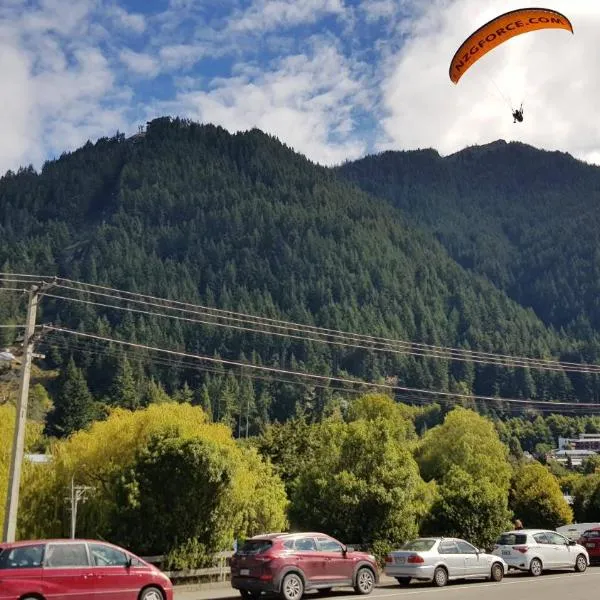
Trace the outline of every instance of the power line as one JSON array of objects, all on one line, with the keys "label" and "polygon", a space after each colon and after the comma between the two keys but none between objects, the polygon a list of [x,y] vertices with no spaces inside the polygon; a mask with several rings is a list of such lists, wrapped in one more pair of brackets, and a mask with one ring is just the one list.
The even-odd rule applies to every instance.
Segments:
[{"label": "power line", "polygon": [[477,401],[503,403],[531,407],[537,404],[547,406],[583,409],[587,410],[600,411],[600,404],[568,402],[549,402],[545,400],[528,400],[463,394],[459,393],[429,390],[371,382],[361,380],[315,374],[241,362],[155,347],[68,329],[46,325],[46,329],[71,335],[160,353],[212,363],[244,368],[258,371],[302,377],[317,381],[326,381],[354,385],[360,385],[372,388],[398,391],[444,398],[457,398],[469,401]]}]

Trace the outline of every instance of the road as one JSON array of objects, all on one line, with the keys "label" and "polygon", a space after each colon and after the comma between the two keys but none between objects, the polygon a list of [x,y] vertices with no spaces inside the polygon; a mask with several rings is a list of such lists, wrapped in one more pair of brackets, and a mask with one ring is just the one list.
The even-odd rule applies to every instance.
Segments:
[{"label": "road", "polygon": [[[600,580],[600,568],[591,568],[584,574],[567,573],[545,574],[538,578],[533,578],[525,574],[509,574],[499,583],[483,581],[455,582],[443,588],[434,588],[429,585],[419,584],[412,584],[407,588],[400,588],[387,579],[370,595],[363,598],[372,600],[552,600],[590,600],[596,596]],[[240,600],[240,596],[232,588],[222,587],[204,591],[176,590],[175,600]],[[361,597],[343,590],[326,597],[332,600],[356,600]],[[314,593],[307,593],[304,600],[317,600],[322,598]]]}]

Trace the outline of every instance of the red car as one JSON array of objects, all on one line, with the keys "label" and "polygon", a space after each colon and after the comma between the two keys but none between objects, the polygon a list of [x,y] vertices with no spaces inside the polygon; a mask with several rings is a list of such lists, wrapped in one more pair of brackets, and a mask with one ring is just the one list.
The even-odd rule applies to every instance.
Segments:
[{"label": "red car", "polygon": [[173,589],[170,579],[158,569],[127,551],[111,544],[92,540],[40,540],[12,543],[0,543],[0,600],[173,600]]},{"label": "red car", "polygon": [[581,536],[578,543],[586,548],[590,559],[590,563],[596,562],[600,562],[600,527],[596,527],[585,531]]},{"label": "red car", "polygon": [[333,587],[353,587],[358,594],[370,594],[378,580],[379,574],[375,557],[366,553],[352,551],[335,539],[322,533],[276,533],[249,538],[231,558],[231,579],[232,587],[239,590],[243,598],[250,600],[256,598],[263,592],[277,593],[285,600],[300,600],[305,591],[315,589],[321,594],[330,592]]}]

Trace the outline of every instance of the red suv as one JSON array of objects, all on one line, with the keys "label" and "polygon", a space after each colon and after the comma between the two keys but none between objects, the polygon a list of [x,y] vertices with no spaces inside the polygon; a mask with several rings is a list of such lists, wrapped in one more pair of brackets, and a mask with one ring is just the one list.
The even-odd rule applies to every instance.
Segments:
[{"label": "red suv", "polygon": [[577,543],[585,547],[588,552],[590,563],[596,563],[600,561],[600,527],[597,527],[584,531]]},{"label": "red suv", "polygon": [[122,548],[103,542],[88,540],[40,540],[11,543],[0,543],[0,600],[169,600],[173,600],[173,590],[170,579],[158,569]]},{"label": "red suv", "polygon": [[378,580],[379,574],[375,557],[366,553],[349,550],[346,546],[333,538],[321,533],[274,533],[252,537],[246,541],[231,558],[231,579],[232,587],[239,590],[242,596],[249,600],[255,599],[263,592],[275,592],[285,600],[300,600],[305,591],[315,589],[324,594],[328,593],[333,587],[352,586],[358,594],[370,594]]}]

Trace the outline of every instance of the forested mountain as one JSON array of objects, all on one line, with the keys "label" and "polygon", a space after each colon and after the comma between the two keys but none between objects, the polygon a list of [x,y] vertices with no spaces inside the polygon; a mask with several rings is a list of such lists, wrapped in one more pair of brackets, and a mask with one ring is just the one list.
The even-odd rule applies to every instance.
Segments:
[{"label": "forested mountain", "polygon": [[433,232],[455,260],[465,268],[488,277],[491,282],[523,306],[532,308],[540,319],[556,328],[565,328],[572,336],[596,340],[600,324],[600,168],[578,161],[566,153],[542,151],[523,144],[498,141],[486,146],[469,148],[444,158],[432,150],[412,152],[388,152],[345,164],[338,170],[339,174],[369,192],[391,201],[413,223]]},{"label": "forested mountain", "polygon": [[[570,337],[547,325],[565,325],[591,312],[597,280],[589,273],[594,255],[572,265],[569,252],[593,247],[594,236],[578,235],[574,218],[565,223],[559,239],[546,238],[559,218],[547,209],[550,201],[568,215],[576,211],[559,191],[576,186],[576,199],[592,193],[599,171],[560,156],[517,146],[470,150],[446,160],[431,152],[387,154],[343,167],[342,173],[376,194],[393,199],[397,207],[342,180],[339,171],[319,167],[259,130],[233,135],[218,127],[162,118],[149,123],[146,134],[127,139],[120,133],[46,163],[39,174],[29,167],[0,179],[0,263],[4,272],[52,275],[194,303],[348,331],[437,344],[520,355],[580,359],[586,348],[572,331]],[[377,381],[392,377],[405,386],[527,398],[594,400],[600,388],[595,377],[503,368],[382,353],[164,319],[149,315],[43,298],[39,321],[172,349],[325,374],[346,375]],[[47,366],[61,369],[53,397],[79,397],[84,404],[93,400],[135,408],[158,398],[157,383],[180,399],[202,404],[215,419],[239,424],[242,411],[250,411],[252,432],[271,420],[284,420],[299,412],[324,413],[334,400],[334,392],[276,382],[227,376],[149,360],[147,354],[126,360],[110,345],[89,347],[55,336],[46,341]],[[0,294],[0,323],[13,318],[18,305],[9,293]],[[556,290],[544,313],[530,297],[542,297],[544,288]],[[530,296],[525,296],[526,268],[532,262],[540,270],[536,277],[530,272]],[[578,214],[579,226],[593,229],[593,218]],[[576,286],[589,275],[589,296]],[[534,307],[538,315],[520,306],[517,300]],[[443,245],[433,238],[427,228],[434,228]],[[525,256],[528,248],[537,248],[536,256]]]}]

